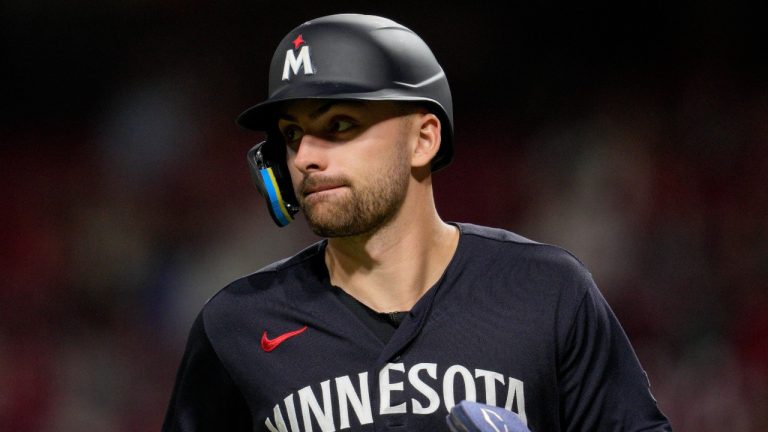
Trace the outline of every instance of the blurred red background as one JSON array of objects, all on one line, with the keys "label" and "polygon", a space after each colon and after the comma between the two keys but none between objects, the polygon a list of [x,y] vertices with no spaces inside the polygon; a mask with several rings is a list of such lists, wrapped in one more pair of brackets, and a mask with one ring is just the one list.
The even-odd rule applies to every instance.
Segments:
[{"label": "blurred red background", "polygon": [[706,1],[692,8],[650,3],[633,6],[510,6],[511,13],[488,7],[445,8],[441,3],[277,2],[26,2],[4,1],[0,22],[2,49],[2,115],[0,119],[0,195],[3,199],[0,304],[0,431],[136,431],[159,430],[190,324],[206,299],[233,280],[316,241],[302,220],[282,230],[274,226],[249,180],[244,155],[261,136],[235,127],[238,112],[265,97],[267,68],[275,45],[292,27],[317,16],[340,12],[380,13],[412,28],[428,42],[445,69],[455,96],[456,161],[435,176],[437,205],[444,219],[504,227],[539,241],[565,246],[586,263],[632,340],[662,408],[678,431],[768,431],[768,114],[766,9]]}]

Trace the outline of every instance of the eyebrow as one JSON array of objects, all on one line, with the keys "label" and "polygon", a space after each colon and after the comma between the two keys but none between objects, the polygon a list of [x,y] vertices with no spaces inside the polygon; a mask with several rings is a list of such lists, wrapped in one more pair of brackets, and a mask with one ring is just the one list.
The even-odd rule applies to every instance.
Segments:
[{"label": "eyebrow", "polygon": [[[343,105],[360,106],[364,105],[364,101],[358,100],[329,100],[321,105],[317,108],[308,114],[308,117],[313,120],[317,119],[319,117],[327,112],[335,106],[339,105]],[[287,120],[296,121],[296,117],[286,113],[281,113],[278,117],[278,119],[283,119]]]}]

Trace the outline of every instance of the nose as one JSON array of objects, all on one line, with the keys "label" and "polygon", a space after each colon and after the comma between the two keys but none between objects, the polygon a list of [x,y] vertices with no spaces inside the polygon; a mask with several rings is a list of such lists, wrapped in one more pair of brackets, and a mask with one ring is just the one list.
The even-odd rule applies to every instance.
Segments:
[{"label": "nose", "polygon": [[293,165],[304,174],[316,171],[321,171],[327,168],[327,156],[328,142],[316,136],[305,134],[301,139],[295,152],[288,152],[293,153],[292,158]]}]

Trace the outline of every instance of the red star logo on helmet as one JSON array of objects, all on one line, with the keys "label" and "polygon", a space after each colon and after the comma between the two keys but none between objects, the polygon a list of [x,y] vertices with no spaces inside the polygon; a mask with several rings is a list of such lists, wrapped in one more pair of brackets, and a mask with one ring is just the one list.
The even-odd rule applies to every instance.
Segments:
[{"label": "red star logo on helmet", "polygon": [[299,34],[297,38],[294,40],[292,42],[294,46],[294,49],[298,49],[298,48],[302,43],[306,43],[305,42],[303,39],[301,34]]}]

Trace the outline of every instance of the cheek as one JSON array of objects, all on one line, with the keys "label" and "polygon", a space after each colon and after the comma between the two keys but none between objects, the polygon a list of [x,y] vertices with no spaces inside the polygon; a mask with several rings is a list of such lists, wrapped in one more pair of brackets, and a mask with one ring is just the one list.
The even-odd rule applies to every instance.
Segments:
[{"label": "cheek", "polygon": [[378,134],[373,135],[362,141],[358,153],[358,161],[369,167],[378,167],[391,165],[395,160],[399,161],[402,160],[403,154],[406,150],[402,135],[396,130],[384,130]]},{"label": "cheek", "polygon": [[298,185],[300,184],[302,179],[302,175],[300,171],[295,167],[294,160],[295,155],[289,152],[286,156],[286,162],[293,186],[294,190],[296,190]]}]

